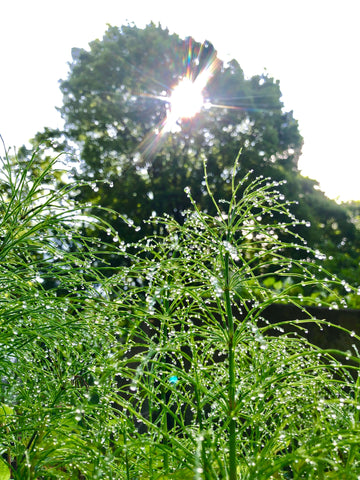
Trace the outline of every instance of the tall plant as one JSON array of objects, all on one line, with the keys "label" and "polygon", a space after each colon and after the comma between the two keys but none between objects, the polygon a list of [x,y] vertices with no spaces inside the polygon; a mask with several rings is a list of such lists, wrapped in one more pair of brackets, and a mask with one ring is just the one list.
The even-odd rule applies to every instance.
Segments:
[{"label": "tall plant", "polygon": [[[292,242],[282,240],[298,222],[291,214],[275,183],[259,178],[252,181],[249,174],[239,182],[236,163],[232,177],[232,195],[228,201],[216,200],[210,188],[205,165],[205,189],[216,209],[215,217],[201,212],[192,200],[193,209],[185,214],[183,225],[168,217],[154,220],[163,227],[164,235],[145,239],[136,245],[130,268],[121,271],[117,278],[119,312],[127,322],[123,330],[124,346],[117,356],[119,393],[114,397],[122,412],[127,412],[129,422],[126,478],[196,478],[200,479],[323,478],[354,478],[360,467],[356,450],[358,442],[358,421],[357,374],[357,367],[345,367],[333,351],[322,350],[308,343],[302,335],[301,321],[286,322],[279,318],[278,325],[266,325],[261,316],[265,308],[273,302],[288,302],[300,306],[306,312],[306,304],[312,304],[311,288],[330,290],[332,284],[339,284],[336,279],[329,280],[310,259],[313,253],[294,233]],[[282,291],[270,289],[267,278],[286,278]],[[292,249],[303,251],[306,260],[293,261]],[[296,296],[299,284],[309,292],[308,298]],[[274,212],[283,216],[283,223],[273,223]],[[321,329],[324,322],[308,315],[308,321],[316,322]],[[278,329],[277,335],[267,335],[273,328]],[[286,325],[293,333],[283,334]]]},{"label": "tall plant", "polygon": [[117,327],[109,292],[107,292],[100,266],[104,266],[104,253],[101,260],[97,259],[98,239],[85,238],[82,232],[84,224],[109,229],[99,219],[86,215],[86,210],[68,200],[70,191],[81,186],[69,183],[60,190],[53,184],[59,159],[54,159],[38,176],[30,175],[36,152],[25,168],[19,168],[6,153],[2,160],[0,211],[0,463],[0,480],[14,479],[111,478],[113,467],[106,453],[111,441],[111,432],[107,419],[113,410],[107,397],[111,392],[111,384],[102,374],[109,360],[109,352]]},{"label": "tall plant", "polygon": [[[236,163],[231,180],[231,197],[218,201],[210,188],[205,165],[205,189],[216,211],[214,216],[200,210],[187,191],[193,205],[180,224],[170,217],[154,218],[158,234],[126,246],[103,220],[86,215],[86,210],[71,202],[68,190],[82,186],[68,183],[61,191],[52,186],[54,162],[35,178],[30,163],[23,169],[16,169],[5,155],[2,175],[0,275],[0,427],[0,479],[169,479],[358,478],[360,468],[359,439],[358,359],[352,352],[325,351],[309,344],[303,336],[302,320],[269,325],[261,318],[266,307],[275,302],[288,302],[306,308],[317,296],[311,296],[312,288],[328,291],[345,287],[310,260],[315,254],[294,233],[292,242],[286,241],[297,223],[273,182],[259,178],[252,181],[250,173],[240,180]],[[98,239],[84,236],[94,226],[103,228],[111,242],[101,246]],[[107,266],[106,255],[119,256],[118,269]],[[303,252],[305,260],[291,260],[293,248]],[[282,288],[272,288],[274,278],[283,279]],[[322,328],[324,320],[307,318]],[[285,220],[274,223],[274,212]],[[299,288],[309,296],[298,297]],[[345,355],[352,363],[343,366]]]}]

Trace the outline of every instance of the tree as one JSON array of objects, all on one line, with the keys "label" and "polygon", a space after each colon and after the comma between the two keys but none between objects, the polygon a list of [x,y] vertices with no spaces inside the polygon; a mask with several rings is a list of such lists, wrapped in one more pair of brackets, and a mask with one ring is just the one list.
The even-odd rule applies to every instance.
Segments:
[{"label": "tree", "polygon": [[[214,47],[208,42],[201,44],[190,38],[184,40],[152,23],[143,30],[133,26],[109,27],[102,40],[91,42],[89,51],[73,49],[73,58],[68,78],[60,82],[65,101],[60,110],[65,122],[64,137],[77,147],[81,160],[80,178],[105,180],[114,185],[112,193],[106,191],[107,187],[103,186],[96,192],[88,192],[88,200],[95,202],[106,197],[107,205],[126,213],[136,221],[146,217],[153,209],[158,213],[167,212],[173,214],[187,207],[188,201],[183,191],[185,186],[193,187],[195,197],[199,197],[202,174],[202,162],[205,157],[215,167],[214,182],[230,168],[240,148],[245,147],[241,161],[244,170],[274,162],[287,163],[296,169],[302,142],[297,125],[291,113],[283,112],[279,83],[264,75],[246,79],[238,63],[234,60],[226,66],[218,59]],[[172,87],[190,70],[194,78],[206,68],[213,68],[213,73],[205,89],[205,97],[212,103],[224,107],[205,109],[193,119],[182,121],[180,132],[164,134],[160,139],[153,132],[166,119],[168,104],[164,99],[170,95]],[[50,131],[44,131],[45,135],[38,134],[37,141],[48,140]]]},{"label": "tree", "polygon": [[[55,144],[55,150],[66,150],[80,159],[80,165],[75,172],[76,178],[93,182],[93,187],[82,191],[80,200],[113,209],[128,217],[142,228],[141,233],[133,231],[133,235],[115,215],[109,213],[107,220],[118,230],[121,237],[131,240],[150,232],[154,228],[141,223],[154,213],[159,214],[168,213],[180,221],[182,211],[190,206],[184,188],[189,187],[195,200],[211,212],[212,205],[203,194],[203,159],[207,160],[211,174],[209,184],[220,196],[224,193],[223,179],[227,177],[235,158],[241,148],[240,166],[244,173],[252,169],[255,175],[268,176],[276,180],[287,180],[288,184],[280,187],[288,199],[300,202],[294,209],[294,213],[312,223],[312,229],[300,228],[298,232],[318,248],[325,247],[325,253],[334,252],[341,234],[336,233],[340,228],[352,242],[358,242],[358,234],[349,216],[338,206],[318,191],[316,182],[301,177],[298,167],[298,160],[301,153],[302,141],[297,122],[292,113],[284,111],[279,82],[264,74],[246,78],[236,59],[225,65],[218,57],[214,46],[208,41],[201,44],[190,37],[183,40],[160,26],[151,24],[142,30],[129,24],[120,28],[109,26],[102,40],[91,41],[89,50],[73,49],[68,78],[59,83],[64,97],[60,111],[65,121],[64,132],[46,130],[35,137],[37,143]],[[169,98],[173,88],[183,76],[190,76],[193,80],[206,71],[211,73],[203,93],[210,108],[205,108],[191,119],[179,119],[177,128],[172,130],[163,128],[169,113]],[[329,228],[324,229],[321,225],[327,223]],[[332,216],[324,222],[324,215]]]}]

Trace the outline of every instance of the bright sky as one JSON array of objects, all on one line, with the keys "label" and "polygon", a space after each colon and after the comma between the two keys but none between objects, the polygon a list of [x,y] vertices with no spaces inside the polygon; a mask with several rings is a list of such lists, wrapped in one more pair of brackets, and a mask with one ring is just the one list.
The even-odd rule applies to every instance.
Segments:
[{"label": "bright sky", "polygon": [[322,188],[328,196],[342,200],[360,199],[360,152],[358,144],[360,125],[360,91],[359,87],[360,71],[359,53],[360,41],[359,15],[360,5],[358,0],[177,0],[63,0],[3,0],[0,12],[0,44],[1,62],[0,85],[0,132],[8,147],[20,146],[45,126],[62,127],[61,119],[55,108],[63,103],[57,80],[67,77],[72,47],[87,48],[89,42],[104,35],[107,23],[118,26],[130,21],[142,28],[152,20],[183,37],[191,35],[198,41],[208,40],[212,42],[222,60],[237,59],[247,76],[266,72],[279,79],[286,110],[293,110],[305,140],[300,166],[303,174],[319,181]]}]

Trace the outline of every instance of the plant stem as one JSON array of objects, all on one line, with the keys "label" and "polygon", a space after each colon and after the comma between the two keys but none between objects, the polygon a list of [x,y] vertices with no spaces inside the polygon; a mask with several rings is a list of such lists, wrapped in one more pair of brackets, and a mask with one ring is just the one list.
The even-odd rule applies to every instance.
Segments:
[{"label": "plant stem", "polygon": [[[168,476],[169,468],[169,457],[167,448],[168,444],[168,415],[165,410],[163,413],[162,423],[163,439],[163,443],[166,447],[164,450],[163,463],[164,461],[164,473]],[[166,323],[163,326],[163,333],[162,346],[167,344],[168,338],[168,331]],[[162,388],[162,400],[165,405],[169,403],[166,393],[166,388],[164,385]],[[166,364],[166,357],[165,362]]]},{"label": "plant stem", "polygon": [[226,251],[224,261],[224,274],[225,286],[224,290],[226,313],[227,318],[228,336],[229,381],[228,392],[229,417],[230,415],[229,428],[229,480],[236,480],[236,421],[233,417],[235,408],[235,360],[234,329],[234,325],[231,304],[229,278],[229,253]]},{"label": "plant stem", "polygon": [[126,479],[129,480],[130,480],[130,471],[129,462],[128,449],[127,440],[126,429],[125,427],[123,433],[123,437],[125,456],[126,475]]}]

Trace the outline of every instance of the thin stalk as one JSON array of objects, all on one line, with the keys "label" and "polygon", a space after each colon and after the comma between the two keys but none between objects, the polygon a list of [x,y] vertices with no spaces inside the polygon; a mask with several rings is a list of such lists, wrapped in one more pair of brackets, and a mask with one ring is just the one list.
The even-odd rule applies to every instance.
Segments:
[{"label": "thin stalk", "polygon": [[226,312],[227,319],[228,335],[229,380],[228,393],[228,400],[230,421],[229,424],[229,480],[236,480],[237,471],[236,470],[236,421],[233,417],[236,408],[235,401],[235,353],[234,330],[234,324],[231,306],[229,276],[229,253],[226,251],[224,259],[224,273],[225,285],[224,292]]},{"label": "thin stalk", "polygon": [[[151,479],[153,475],[153,450],[151,447],[149,450],[149,473]],[[152,403],[151,396],[148,397],[149,411],[149,423],[153,424],[153,416]],[[152,433],[150,430],[149,434],[152,435]]]},{"label": "thin stalk", "polygon": [[[166,410],[164,410],[163,415],[162,429],[163,433],[163,443],[166,447],[168,445],[168,419]],[[164,473],[168,476],[169,468],[169,460],[168,449],[166,448],[164,450],[163,463],[164,461]],[[163,340],[162,344],[166,346],[168,335],[167,325],[165,323],[163,330]],[[169,401],[167,398],[166,393],[166,388],[164,385],[162,388],[162,400],[165,406]]]},{"label": "thin stalk", "polygon": [[[224,258],[224,295],[226,312],[228,335],[229,382],[228,391],[228,404],[230,420],[229,423],[229,480],[236,480],[237,474],[236,449],[236,421],[233,417],[236,409],[235,400],[235,339],[234,324],[231,305],[230,292],[229,263],[229,252],[226,252]],[[235,184],[235,177],[237,165],[240,154],[240,151],[235,162],[232,177],[232,190],[233,194],[229,208],[229,220],[228,220],[226,240],[229,241],[230,239],[231,226],[235,212],[234,207],[235,195],[236,191]],[[207,191],[218,213],[220,219],[225,224],[222,213],[213,195],[208,182],[206,164],[204,161],[204,175]]]},{"label": "thin stalk", "polygon": [[127,440],[126,429],[124,426],[123,440],[124,444],[125,458],[126,476],[126,480],[130,480],[130,471],[129,462],[128,451]]},{"label": "thin stalk", "polygon": [[[194,389],[196,406],[197,414],[197,422],[199,430],[202,435],[204,430],[203,421],[203,414],[201,406],[201,399],[199,387],[200,383],[198,376],[197,367],[194,371],[195,376]],[[204,438],[201,444],[201,454],[203,469],[205,480],[211,479],[209,471],[210,469],[208,464],[207,457],[206,446],[207,440],[204,434]],[[192,334],[191,339],[192,339],[191,343],[194,347],[193,352],[194,357],[193,359],[194,365],[198,365],[197,350],[196,343]]]},{"label": "thin stalk", "polygon": [[[167,413],[164,409],[163,416],[163,429],[162,427],[163,435],[163,443],[166,447],[168,445],[168,426],[167,417]],[[164,474],[168,475],[169,467],[169,459],[167,447],[164,450],[163,460],[164,464]],[[162,390],[162,400],[165,404],[167,403],[165,387]]]}]

